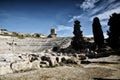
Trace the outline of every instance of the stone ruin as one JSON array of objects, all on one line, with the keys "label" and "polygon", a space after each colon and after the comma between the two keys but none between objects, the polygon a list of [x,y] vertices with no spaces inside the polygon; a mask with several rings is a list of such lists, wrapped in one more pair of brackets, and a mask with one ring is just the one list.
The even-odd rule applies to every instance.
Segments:
[{"label": "stone ruin", "polygon": [[52,28],[50,32],[50,36],[49,34],[48,37],[51,38],[57,37],[57,36],[56,32],[54,28]]}]

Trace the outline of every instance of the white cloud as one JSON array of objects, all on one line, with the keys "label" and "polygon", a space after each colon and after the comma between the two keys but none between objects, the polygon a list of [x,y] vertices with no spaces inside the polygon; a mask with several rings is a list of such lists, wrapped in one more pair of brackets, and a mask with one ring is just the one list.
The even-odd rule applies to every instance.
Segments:
[{"label": "white cloud", "polygon": [[81,15],[77,15],[79,16],[74,16],[67,22],[72,22],[77,19],[81,18]]},{"label": "white cloud", "polygon": [[[90,22],[91,20],[92,22],[94,17],[98,17],[100,19],[102,27],[103,26],[107,26],[107,24],[108,20],[113,13],[120,13],[120,4],[116,3],[113,3],[117,0],[108,0],[107,2],[105,1],[102,2],[101,6],[98,7],[100,8],[94,8],[92,11],[91,15],[94,14],[96,14],[97,15],[95,15],[90,18]],[[100,9],[101,13],[97,14],[96,13],[97,13]]]},{"label": "white cloud", "polygon": [[80,7],[81,8],[84,10],[89,9],[91,9],[95,7],[95,3],[96,3],[100,0],[85,0]]},{"label": "white cloud", "polygon": [[104,34],[103,32],[104,38],[108,38],[108,36],[106,32]]},{"label": "white cloud", "polygon": [[103,26],[107,26],[108,21],[107,20],[105,21],[100,21],[101,25]]},{"label": "white cloud", "polygon": [[107,9],[108,10],[110,10],[116,8],[120,6],[120,3],[113,3],[115,4],[111,3],[110,3]]},{"label": "white cloud", "polygon": [[[120,13],[120,3],[115,1],[118,1],[116,0],[83,0],[85,1],[81,4],[76,4],[77,8],[78,6],[84,10],[86,10],[86,11],[81,13],[81,14],[76,15],[72,17],[71,18],[68,22],[72,22],[76,19],[81,19],[82,21],[81,22],[82,26],[89,26],[88,22],[89,23],[91,23],[91,20],[93,23],[93,18],[95,17],[99,17],[101,25],[104,27],[107,26],[108,21],[110,17],[113,13]],[[85,35],[85,36],[90,37],[94,36],[90,34],[89,35]],[[108,34],[104,33],[105,38],[108,36],[106,35]],[[88,29],[87,31],[84,29],[81,31],[85,31],[88,32]],[[107,28],[104,28],[104,32],[106,32],[105,29]],[[95,4],[98,3],[98,5]]]},{"label": "white cloud", "polygon": [[[92,21],[94,17],[99,17],[101,19],[99,20],[108,19],[110,18],[110,14],[111,15],[114,13],[120,13],[120,4],[118,3],[114,3],[113,5],[113,2],[117,1],[115,0],[108,0],[108,2],[104,4],[103,4],[100,6],[102,11],[100,14],[95,15],[90,18],[90,21]],[[93,11],[94,13],[97,12],[97,7],[94,12],[94,9]]]},{"label": "white cloud", "polygon": [[[107,26],[108,20],[113,13],[120,13],[120,7],[114,9],[112,9],[97,15],[91,17],[90,20],[90,21],[94,21],[93,20],[94,17],[98,17],[100,19],[102,27],[103,26]],[[102,22],[102,20],[103,20],[103,21]]]},{"label": "white cloud", "polygon": [[62,25],[58,25],[56,29],[56,31],[64,31],[65,30],[72,31],[74,29],[71,27]]},{"label": "white cloud", "polygon": [[102,7],[98,7],[100,8],[95,8],[91,10],[89,15],[93,15],[102,10],[104,8]]},{"label": "white cloud", "polygon": [[69,36],[73,36],[72,31],[73,33],[73,27],[71,27],[63,25],[57,25],[56,32],[57,30],[58,36],[64,37]]},{"label": "white cloud", "polygon": [[111,14],[116,13],[120,13],[120,7],[113,9],[102,13],[95,16],[98,17],[102,20],[103,19],[108,19],[109,18]]},{"label": "white cloud", "polygon": [[85,35],[85,37],[93,37],[93,35]]}]

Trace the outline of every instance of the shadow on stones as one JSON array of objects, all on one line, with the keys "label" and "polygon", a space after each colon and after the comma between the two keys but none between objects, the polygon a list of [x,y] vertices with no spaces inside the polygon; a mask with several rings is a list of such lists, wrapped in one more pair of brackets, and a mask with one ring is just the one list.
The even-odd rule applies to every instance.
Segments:
[{"label": "shadow on stones", "polygon": [[93,78],[93,80],[120,80],[120,79],[114,79],[102,78]]}]

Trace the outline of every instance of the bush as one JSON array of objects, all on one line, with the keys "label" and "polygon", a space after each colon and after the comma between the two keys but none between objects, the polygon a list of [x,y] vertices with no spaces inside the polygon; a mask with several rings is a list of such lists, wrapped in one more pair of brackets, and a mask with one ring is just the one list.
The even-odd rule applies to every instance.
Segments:
[{"label": "bush", "polygon": [[22,35],[20,35],[19,34],[18,39],[24,39],[26,38]]},{"label": "bush", "polygon": [[109,27],[110,26],[108,31],[107,32],[109,37],[108,37],[107,41],[110,47],[115,48],[120,48],[120,12],[119,14],[115,13],[113,13],[112,16],[111,15],[108,23]]},{"label": "bush", "polygon": [[84,43],[82,32],[80,28],[81,27],[80,23],[81,22],[77,20],[75,21],[74,22],[74,32],[73,30],[74,37],[72,39],[71,44],[72,48],[78,51],[79,50],[83,49],[83,41]]},{"label": "bush", "polygon": [[93,24],[92,25],[94,38],[95,46],[96,49],[98,45],[98,50],[100,47],[101,49],[104,43],[104,40],[103,31],[102,31],[100,22],[98,17],[95,17],[93,20]]},{"label": "bush", "polygon": [[54,46],[52,50],[52,51],[57,52],[59,49],[60,51],[60,46]]}]

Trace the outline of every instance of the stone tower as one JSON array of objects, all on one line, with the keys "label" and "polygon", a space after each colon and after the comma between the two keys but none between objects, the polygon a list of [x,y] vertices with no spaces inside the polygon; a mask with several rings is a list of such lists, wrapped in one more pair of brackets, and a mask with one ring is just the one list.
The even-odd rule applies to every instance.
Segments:
[{"label": "stone tower", "polygon": [[56,31],[53,27],[50,32],[50,35],[47,36],[50,38],[58,37],[57,36]]},{"label": "stone tower", "polygon": [[56,33],[55,29],[52,28],[51,31],[51,35],[55,35]]}]

